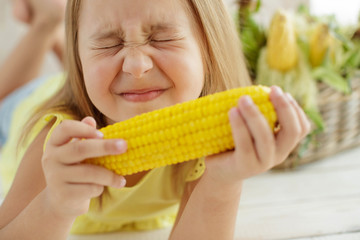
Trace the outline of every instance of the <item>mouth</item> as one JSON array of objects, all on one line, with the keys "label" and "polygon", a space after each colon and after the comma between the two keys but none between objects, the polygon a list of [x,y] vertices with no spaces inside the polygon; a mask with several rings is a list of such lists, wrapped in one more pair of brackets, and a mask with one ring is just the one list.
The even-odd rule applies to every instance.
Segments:
[{"label": "mouth", "polygon": [[126,92],[120,93],[120,96],[127,101],[132,102],[145,102],[150,101],[155,99],[161,95],[167,90],[165,89],[141,89],[139,90],[133,90]]}]

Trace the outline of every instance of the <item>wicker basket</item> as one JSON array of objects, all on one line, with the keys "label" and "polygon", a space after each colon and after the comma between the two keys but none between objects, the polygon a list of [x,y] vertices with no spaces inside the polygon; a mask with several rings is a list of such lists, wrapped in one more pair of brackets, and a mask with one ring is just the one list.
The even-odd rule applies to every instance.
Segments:
[{"label": "wicker basket", "polygon": [[359,146],[360,146],[360,76],[359,74],[351,80],[352,90],[352,94],[348,95],[344,95],[322,83],[319,83],[318,87],[319,91],[319,108],[325,124],[325,131],[319,133],[314,136],[310,143],[305,146],[304,143],[300,144],[283,163],[275,167],[275,169],[290,169],[295,167],[301,165],[315,161],[334,154],[344,150]]}]

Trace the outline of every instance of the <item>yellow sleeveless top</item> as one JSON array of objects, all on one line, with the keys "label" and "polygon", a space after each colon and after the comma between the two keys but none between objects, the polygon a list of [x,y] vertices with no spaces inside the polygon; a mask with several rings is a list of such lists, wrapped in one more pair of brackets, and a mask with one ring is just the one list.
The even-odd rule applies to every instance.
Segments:
[{"label": "yellow sleeveless top", "polygon": [[[108,194],[103,194],[100,207],[99,198],[92,199],[88,213],[78,217],[74,223],[71,232],[73,234],[90,234],[123,231],[148,230],[170,226],[174,223],[182,193],[186,183],[197,179],[203,174],[205,167],[203,158],[178,165],[167,166],[154,169],[150,171],[133,187],[125,187],[121,189],[108,188]],[[9,140],[2,150],[2,158],[0,162],[0,167],[4,193],[8,191],[13,180],[18,166],[29,144],[46,125],[50,121],[55,118],[56,120],[47,137],[49,137],[53,129],[62,121],[71,117],[60,113],[54,113],[44,116],[32,129],[28,143],[16,154],[16,147],[22,128],[16,126],[23,126],[19,120],[27,121],[29,112],[25,109],[32,109],[47,98],[62,86],[61,76],[49,80],[35,92],[25,100],[25,103],[19,106],[14,113],[14,124],[18,125],[12,127]],[[46,92],[47,97],[42,94]]]}]

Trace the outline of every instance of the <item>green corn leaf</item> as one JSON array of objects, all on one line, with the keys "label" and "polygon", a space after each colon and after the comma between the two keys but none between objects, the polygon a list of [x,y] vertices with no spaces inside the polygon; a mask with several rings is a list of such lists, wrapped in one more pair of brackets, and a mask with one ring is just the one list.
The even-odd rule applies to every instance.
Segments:
[{"label": "green corn leaf", "polygon": [[311,121],[315,124],[316,127],[317,128],[313,131],[320,132],[324,131],[325,127],[325,125],[322,117],[320,113],[317,109],[304,109],[304,111]]},{"label": "green corn leaf", "polygon": [[320,66],[320,67],[315,68],[312,72],[312,74],[313,78],[321,81],[327,84],[331,87],[337,90],[346,94],[350,94],[351,93],[351,89],[350,85],[349,80],[344,78],[338,73],[333,70],[333,69]]}]

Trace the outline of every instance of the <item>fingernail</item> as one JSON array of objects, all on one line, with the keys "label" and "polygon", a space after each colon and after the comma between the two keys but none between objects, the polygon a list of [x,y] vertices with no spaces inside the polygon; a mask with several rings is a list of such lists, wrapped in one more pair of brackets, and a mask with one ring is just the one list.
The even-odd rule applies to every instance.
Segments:
[{"label": "fingernail", "polygon": [[96,133],[97,137],[102,138],[104,137],[104,134],[100,131],[97,130]]},{"label": "fingernail", "polygon": [[253,101],[251,97],[249,96],[244,96],[240,99],[242,99],[241,102],[242,100],[242,105],[247,106],[251,106],[253,105]]},{"label": "fingernail", "polygon": [[123,177],[121,180],[121,186],[124,187],[125,187],[127,182],[125,178]]},{"label": "fingernail", "polygon": [[113,187],[116,188],[120,189],[121,188],[125,187],[126,183],[126,179],[122,176],[117,176],[116,182],[114,183]]},{"label": "fingernail", "polygon": [[126,146],[126,145],[125,141],[121,140],[117,140],[115,143],[116,148],[117,150],[122,152],[123,151],[125,150]]},{"label": "fingernail", "polygon": [[276,95],[278,96],[282,95],[283,92],[281,88],[277,86],[274,86],[273,90]]},{"label": "fingernail", "polygon": [[126,179],[123,177],[121,177],[119,182],[118,185],[119,183],[118,188],[122,188],[126,186]]}]

